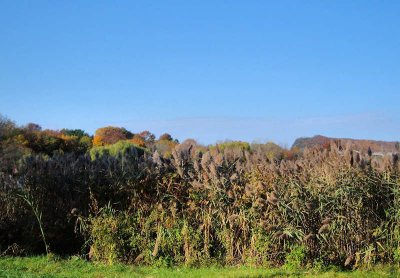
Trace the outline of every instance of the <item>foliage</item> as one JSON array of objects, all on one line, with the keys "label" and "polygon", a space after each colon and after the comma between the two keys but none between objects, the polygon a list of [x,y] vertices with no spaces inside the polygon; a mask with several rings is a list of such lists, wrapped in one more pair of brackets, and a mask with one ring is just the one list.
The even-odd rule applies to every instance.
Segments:
[{"label": "foliage", "polygon": [[276,144],[272,142],[268,142],[264,144],[256,143],[251,144],[251,150],[256,152],[265,154],[266,157],[270,160],[280,160],[283,158],[284,150],[283,148]]},{"label": "foliage", "polygon": [[145,130],[147,131],[143,131],[139,133],[138,132],[138,136],[139,136],[144,139],[144,141],[150,144],[153,144],[155,141],[155,135],[149,131]]},{"label": "foliage", "polygon": [[134,135],[132,139],[130,139],[130,143],[131,141],[134,145],[144,148],[146,147],[146,142],[143,137],[142,137],[138,135]]},{"label": "foliage", "polygon": [[219,149],[219,151],[223,152],[227,149],[238,149],[242,151],[250,151],[250,144],[246,142],[236,141],[225,141],[227,142],[219,143],[214,147]]},{"label": "foliage", "polygon": [[30,154],[30,150],[24,146],[25,140],[16,126],[14,122],[6,118],[0,114],[0,172],[10,173],[10,172],[14,171],[18,164],[18,160],[26,154]]},{"label": "foliage", "polygon": [[134,152],[139,154],[140,155],[144,154],[144,149],[141,147],[133,143],[132,141],[124,140],[125,141],[120,141],[114,144],[105,146],[94,147],[90,149],[90,155],[92,159],[104,157],[102,156],[106,155],[110,155],[116,157],[119,155],[125,155],[125,154]]},{"label": "foliage", "polygon": [[101,128],[100,128],[96,130],[93,140],[93,145],[96,146],[103,146],[117,143],[118,141],[132,138],[133,134],[124,128],[109,126]]},{"label": "foliage", "polygon": [[42,130],[41,127],[36,124],[29,124],[23,128],[19,128],[14,125],[8,125],[8,132],[1,132],[4,137],[0,140],[0,144],[3,145],[9,155],[19,158],[25,154],[32,153],[40,153],[48,155],[52,155],[56,153],[69,153],[84,154],[87,150],[91,148],[91,139],[87,134],[80,130],[62,130],[61,132],[52,130]]},{"label": "foliage", "polygon": [[179,144],[174,141],[166,140],[159,140],[155,142],[155,148],[159,154],[165,157],[170,157],[172,156],[172,152],[177,145]]},{"label": "foliage", "polygon": [[305,247],[300,245],[298,246],[293,246],[289,253],[286,256],[285,264],[285,268],[294,270],[299,269],[303,266],[303,262],[306,256],[305,251],[306,253]]},{"label": "foliage", "polygon": [[165,140],[166,141],[173,141],[173,139],[171,135],[167,133],[165,133],[161,135],[160,136],[158,140],[161,141]]},{"label": "foliage", "polygon": [[65,135],[70,136],[75,136],[79,138],[85,137],[83,136],[89,137],[89,136],[84,130],[78,129],[62,129],[60,132]]}]

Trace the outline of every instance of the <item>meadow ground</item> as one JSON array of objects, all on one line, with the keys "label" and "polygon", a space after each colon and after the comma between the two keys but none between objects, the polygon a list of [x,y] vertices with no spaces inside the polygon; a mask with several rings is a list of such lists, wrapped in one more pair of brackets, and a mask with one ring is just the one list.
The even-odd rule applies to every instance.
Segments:
[{"label": "meadow ground", "polygon": [[92,277],[97,278],[104,277],[205,277],[209,278],[214,277],[400,277],[400,269],[395,267],[383,266],[377,266],[370,270],[342,271],[333,269],[321,271],[311,270],[300,270],[274,269],[243,267],[228,267],[220,268],[216,267],[206,268],[165,268],[143,267],[136,267],[124,265],[113,265],[111,266],[91,263],[75,257],[68,259],[50,259],[47,257],[38,257],[18,258],[4,257],[0,259],[0,277],[21,277],[25,278],[38,277]]}]

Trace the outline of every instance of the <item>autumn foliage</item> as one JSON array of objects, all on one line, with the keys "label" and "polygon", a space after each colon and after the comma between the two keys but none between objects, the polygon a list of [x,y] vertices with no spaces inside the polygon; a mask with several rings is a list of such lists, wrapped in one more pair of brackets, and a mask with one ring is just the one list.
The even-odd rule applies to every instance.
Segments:
[{"label": "autumn foliage", "polygon": [[132,139],[128,140],[138,146],[142,147],[146,147],[146,143],[144,138],[139,135],[134,135]]},{"label": "autumn foliage", "polygon": [[100,128],[96,130],[93,140],[93,145],[96,146],[103,146],[117,143],[118,141],[123,140],[129,139],[132,135],[131,133],[124,128],[115,127],[111,126],[107,126],[107,127]]}]

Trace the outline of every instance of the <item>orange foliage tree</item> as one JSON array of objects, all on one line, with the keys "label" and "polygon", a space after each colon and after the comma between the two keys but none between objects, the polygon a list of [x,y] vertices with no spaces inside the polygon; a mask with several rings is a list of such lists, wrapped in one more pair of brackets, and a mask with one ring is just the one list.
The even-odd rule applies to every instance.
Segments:
[{"label": "orange foliage tree", "polygon": [[139,135],[134,135],[132,139],[128,140],[131,142],[136,145],[140,147],[146,147],[146,143],[144,139],[144,138]]},{"label": "orange foliage tree", "polygon": [[96,130],[93,140],[93,145],[96,146],[101,146],[108,145],[116,143],[121,140],[124,140],[132,138],[132,133],[128,131],[124,128],[109,126],[101,128],[100,128]]}]

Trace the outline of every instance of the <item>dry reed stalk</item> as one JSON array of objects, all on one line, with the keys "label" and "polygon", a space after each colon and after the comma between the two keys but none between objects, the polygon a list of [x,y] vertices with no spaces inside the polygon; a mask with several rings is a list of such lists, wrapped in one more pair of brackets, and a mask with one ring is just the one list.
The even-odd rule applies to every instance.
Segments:
[{"label": "dry reed stalk", "polygon": [[159,246],[161,242],[161,225],[162,224],[158,223],[157,234],[157,236],[154,248],[152,254],[153,257],[156,257],[159,251]]}]

